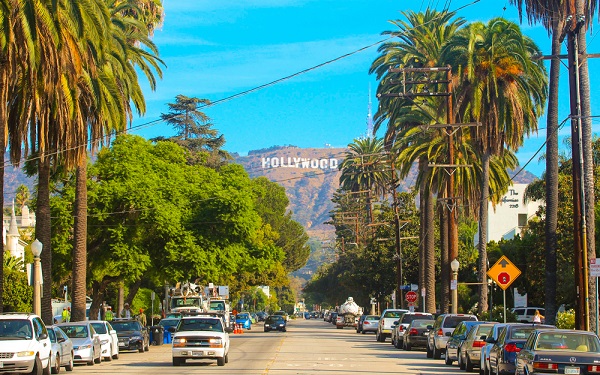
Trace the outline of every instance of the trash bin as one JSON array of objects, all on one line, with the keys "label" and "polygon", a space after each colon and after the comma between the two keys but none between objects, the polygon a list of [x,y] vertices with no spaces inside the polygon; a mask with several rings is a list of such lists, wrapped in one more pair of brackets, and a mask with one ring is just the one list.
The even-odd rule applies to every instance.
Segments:
[{"label": "trash bin", "polygon": [[161,325],[157,325],[155,326],[151,326],[151,336],[152,344],[155,345],[161,345],[163,344],[164,336],[164,327],[160,326]]},{"label": "trash bin", "polygon": [[172,343],[172,334],[171,332],[167,330],[168,331],[164,331],[164,337],[163,342],[164,344],[168,344]]}]

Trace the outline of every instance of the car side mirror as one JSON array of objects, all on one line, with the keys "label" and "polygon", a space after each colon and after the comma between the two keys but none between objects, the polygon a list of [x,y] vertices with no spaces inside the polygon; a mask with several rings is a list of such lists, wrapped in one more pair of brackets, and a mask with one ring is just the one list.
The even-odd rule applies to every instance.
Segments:
[{"label": "car side mirror", "polygon": [[39,339],[41,340],[49,338],[47,337],[49,336],[45,333],[43,333],[39,335]]},{"label": "car side mirror", "polygon": [[486,342],[487,343],[494,344],[498,341],[496,340],[492,337],[490,337],[485,340]]}]

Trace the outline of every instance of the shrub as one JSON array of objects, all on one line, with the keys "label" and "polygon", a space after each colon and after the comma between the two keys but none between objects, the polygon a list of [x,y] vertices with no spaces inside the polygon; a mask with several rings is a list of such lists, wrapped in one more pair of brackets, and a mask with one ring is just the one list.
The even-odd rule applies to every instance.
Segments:
[{"label": "shrub", "polygon": [[557,315],[556,322],[556,327],[562,329],[574,329],[575,327],[575,313],[573,309],[568,310],[563,312],[559,312]]}]

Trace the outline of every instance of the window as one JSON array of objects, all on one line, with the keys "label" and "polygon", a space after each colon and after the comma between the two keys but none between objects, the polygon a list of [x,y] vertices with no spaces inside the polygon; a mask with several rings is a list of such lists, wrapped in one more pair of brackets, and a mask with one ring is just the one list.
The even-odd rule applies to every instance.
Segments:
[{"label": "window", "polygon": [[527,226],[528,222],[528,219],[527,214],[518,214],[518,225],[519,227],[523,227]]}]

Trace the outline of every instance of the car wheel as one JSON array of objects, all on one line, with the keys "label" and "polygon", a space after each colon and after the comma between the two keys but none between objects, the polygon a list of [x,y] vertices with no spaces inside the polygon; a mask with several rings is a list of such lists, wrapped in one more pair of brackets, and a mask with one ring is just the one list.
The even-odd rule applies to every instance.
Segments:
[{"label": "car wheel", "polygon": [[65,370],[69,372],[72,371],[73,371],[74,365],[74,355],[71,351],[68,364],[65,366]]},{"label": "car wheel", "polygon": [[472,372],[474,369],[473,363],[471,361],[468,355],[467,354],[466,359],[465,370],[468,372]]},{"label": "car wheel", "polygon": [[427,358],[431,358],[433,357],[433,353],[429,346],[429,344],[427,344],[426,349],[426,356]]},{"label": "car wheel", "polygon": [[287,332],[287,329],[285,328],[281,331],[283,332]]},{"label": "car wheel", "polygon": [[269,332],[269,329],[265,328],[264,327],[264,332]]},{"label": "car wheel", "polygon": [[[433,358],[436,359],[440,359],[441,357],[441,351],[436,348],[435,343],[432,351],[433,353]],[[446,354],[447,356],[447,353]]]},{"label": "car wheel", "polygon": [[[452,365],[453,361],[448,354],[448,351],[446,350],[445,360],[445,364],[448,365]],[[435,359],[435,355],[434,353],[434,357]]]},{"label": "car wheel", "polygon": [[180,366],[180,365],[185,363],[185,359],[179,358],[173,358],[172,361],[173,366]]},{"label": "car wheel", "polygon": [[148,342],[144,349],[144,351],[149,351],[150,343],[151,342]]},{"label": "car wheel", "polygon": [[401,347],[401,346],[400,342],[396,339],[394,345],[395,348],[400,349]]},{"label": "car wheel", "polygon": [[60,355],[57,353],[55,360],[55,364],[54,365],[51,369],[51,373],[54,374],[58,374],[60,371]]},{"label": "car wheel", "polygon": [[224,358],[226,364],[227,363],[229,362],[228,356],[228,353],[227,353]]},{"label": "car wheel", "polygon": [[140,343],[140,345],[138,349],[139,352],[142,353],[144,352],[144,343],[142,343],[144,342]]},{"label": "car wheel", "polygon": [[29,373],[32,375],[42,375],[43,367],[41,360],[40,361],[39,357],[36,357],[32,371]]},{"label": "car wheel", "polygon": [[409,351],[411,351],[412,348],[410,344],[408,343],[407,342],[404,346],[404,350]]},{"label": "car wheel", "polygon": [[223,357],[219,357],[221,358],[217,358],[217,365],[220,366],[224,366],[225,364],[225,358]]},{"label": "car wheel", "polygon": [[459,349],[458,354],[458,363],[459,367],[461,370],[465,370],[465,364],[462,359],[462,357]]},{"label": "car wheel", "polygon": [[367,333],[363,330],[361,330],[362,335],[363,334],[365,334]]},{"label": "car wheel", "polygon": [[97,364],[101,363],[102,360],[101,353],[98,356],[98,358],[94,358],[94,362]]}]

